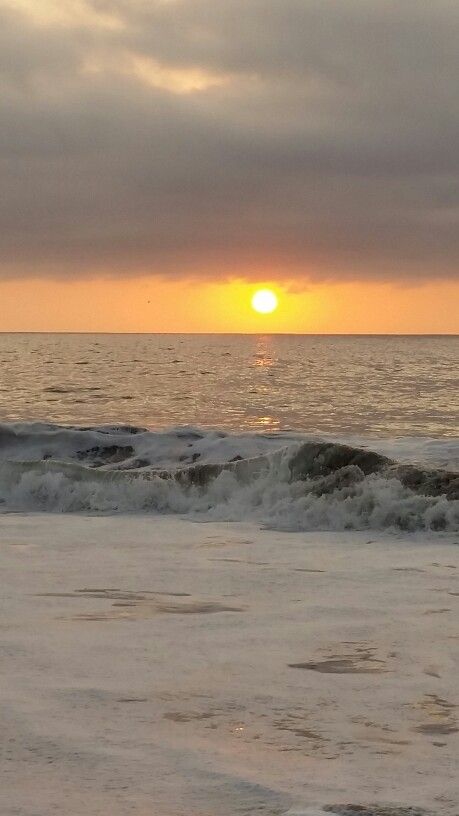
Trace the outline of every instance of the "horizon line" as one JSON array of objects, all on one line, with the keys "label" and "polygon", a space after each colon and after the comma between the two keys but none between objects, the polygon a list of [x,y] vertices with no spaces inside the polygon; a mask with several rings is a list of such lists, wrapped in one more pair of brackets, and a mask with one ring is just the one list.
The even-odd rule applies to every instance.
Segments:
[{"label": "horizon line", "polygon": [[459,332],[446,332],[442,333],[434,332],[372,332],[368,333],[364,332],[267,332],[260,331],[256,332],[185,332],[173,331],[169,332],[141,331],[137,332],[121,331],[93,331],[87,330],[73,331],[21,330],[0,330],[0,335],[22,334],[53,335],[71,335],[146,336],[249,336],[260,336],[330,337],[459,337]]}]

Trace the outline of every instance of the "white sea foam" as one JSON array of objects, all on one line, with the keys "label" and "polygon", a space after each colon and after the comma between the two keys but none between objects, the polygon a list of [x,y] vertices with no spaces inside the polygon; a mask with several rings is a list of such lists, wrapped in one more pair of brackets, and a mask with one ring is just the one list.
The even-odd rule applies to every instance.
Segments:
[{"label": "white sea foam", "polygon": [[[415,491],[403,485],[395,472],[364,472],[356,465],[333,464],[320,478],[306,463],[302,476],[293,478],[290,465],[299,449],[309,451],[305,438],[298,435],[237,435],[186,428],[157,433],[128,428],[83,429],[33,424],[1,426],[0,471],[0,497],[6,509],[34,510],[39,509],[61,512],[147,512],[187,514],[207,520],[250,520],[282,530],[351,529],[459,530],[459,501],[437,491],[438,495]],[[309,443],[315,456],[315,445]]]},{"label": "white sea foam", "polygon": [[[66,426],[37,422],[0,423],[0,460],[40,460],[48,457],[62,461],[73,461],[86,452],[85,461],[91,461],[91,448],[116,446],[125,450],[125,455],[117,462],[106,461],[104,468],[120,467],[123,460],[126,467],[142,458],[148,464],[155,467],[175,467],[192,461],[197,453],[200,462],[226,462],[237,456],[245,459],[272,452],[291,444],[320,439],[346,443],[358,447],[368,448],[400,461],[459,471],[459,439],[452,437],[439,438],[412,436],[390,438],[334,435],[330,434],[314,435],[295,432],[255,433],[244,432],[230,433],[220,430],[208,430],[191,426],[175,427],[159,431],[153,431],[135,427],[110,425],[93,427]],[[129,457],[129,446],[133,451]]]}]

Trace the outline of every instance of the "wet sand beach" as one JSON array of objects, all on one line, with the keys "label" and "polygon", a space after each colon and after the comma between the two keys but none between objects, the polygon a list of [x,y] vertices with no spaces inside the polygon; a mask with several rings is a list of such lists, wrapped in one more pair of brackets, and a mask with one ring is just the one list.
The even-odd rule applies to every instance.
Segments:
[{"label": "wet sand beach", "polygon": [[457,693],[459,576],[458,537],[354,532],[281,533],[246,523],[197,523],[172,517],[63,515],[10,513],[0,516],[2,592],[2,769],[1,812],[18,816],[48,816],[54,812],[71,816],[206,816],[242,814],[320,813],[322,809],[342,804],[421,808],[434,814],[456,816],[458,799],[459,698]]}]

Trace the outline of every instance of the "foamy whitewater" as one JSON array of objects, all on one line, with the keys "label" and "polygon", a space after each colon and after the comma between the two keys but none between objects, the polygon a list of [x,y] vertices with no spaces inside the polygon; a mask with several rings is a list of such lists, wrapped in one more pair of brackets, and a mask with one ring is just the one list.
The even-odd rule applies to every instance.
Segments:
[{"label": "foamy whitewater", "polygon": [[44,510],[62,512],[146,512],[187,514],[203,520],[254,521],[278,530],[307,530],[386,529],[452,531],[459,529],[459,477],[457,473],[457,448],[451,439],[376,440],[371,444],[315,438],[293,433],[239,434],[188,427],[155,432],[133,426],[69,427],[39,423],[10,423],[0,425],[0,507],[4,510]]}]

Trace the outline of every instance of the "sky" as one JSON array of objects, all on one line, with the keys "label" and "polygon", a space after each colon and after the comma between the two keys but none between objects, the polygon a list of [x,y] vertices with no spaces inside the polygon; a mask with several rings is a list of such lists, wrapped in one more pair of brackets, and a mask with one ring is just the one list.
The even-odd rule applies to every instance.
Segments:
[{"label": "sky", "polygon": [[[459,333],[459,8],[455,0],[139,0],[0,0],[0,331],[239,331]],[[249,304],[254,290],[263,285],[276,290],[280,307],[270,316],[255,315]]]}]

